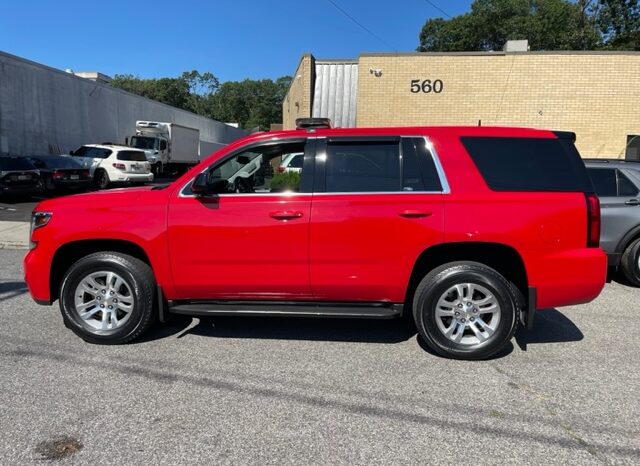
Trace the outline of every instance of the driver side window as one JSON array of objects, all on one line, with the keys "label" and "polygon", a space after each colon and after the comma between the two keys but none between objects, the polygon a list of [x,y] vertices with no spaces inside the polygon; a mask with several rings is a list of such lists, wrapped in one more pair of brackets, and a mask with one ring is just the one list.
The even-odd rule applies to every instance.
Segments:
[{"label": "driver side window", "polygon": [[207,174],[209,183],[218,183],[222,180],[226,180],[226,192],[239,194],[246,193],[255,194],[281,192],[299,192],[301,179],[303,175],[302,165],[294,167],[286,164],[294,155],[302,161],[304,150],[304,143],[286,143],[273,145],[259,146],[237,154],[223,162],[210,168]]}]

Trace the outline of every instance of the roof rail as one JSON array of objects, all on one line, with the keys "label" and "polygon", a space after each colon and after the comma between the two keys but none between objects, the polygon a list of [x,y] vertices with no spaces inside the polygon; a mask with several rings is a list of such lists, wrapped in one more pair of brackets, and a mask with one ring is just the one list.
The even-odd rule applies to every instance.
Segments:
[{"label": "roof rail", "polygon": [[305,129],[328,128],[332,128],[332,121],[328,118],[299,118],[295,120],[297,130],[298,129]]}]

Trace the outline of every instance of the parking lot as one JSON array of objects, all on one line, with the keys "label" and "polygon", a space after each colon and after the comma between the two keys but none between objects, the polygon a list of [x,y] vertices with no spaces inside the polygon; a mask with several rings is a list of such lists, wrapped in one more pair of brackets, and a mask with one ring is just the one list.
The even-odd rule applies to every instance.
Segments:
[{"label": "parking lot", "polygon": [[0,442],[1,464],[42,464],[42,459],[64,457],[60,464],[248,464],[328,464],[474,463],[483,464],[637,464],[640,459],[640,421],[638,340],[638,290],[613,282],[596,301],[586,305],[539,312],[534,331],[519,334],[516,342],[496,358],[478,363],[445,360],[427,352],[420,340],[399,321],[257,318],[182,319],[156,329],[139,343],[125,346],[92,346],[81,341],[63,326],[57,307],[39,307],[31,301],[22,278],[21,261],[24,251],[0,250],[0,372],[0,422],[3,432]]}]

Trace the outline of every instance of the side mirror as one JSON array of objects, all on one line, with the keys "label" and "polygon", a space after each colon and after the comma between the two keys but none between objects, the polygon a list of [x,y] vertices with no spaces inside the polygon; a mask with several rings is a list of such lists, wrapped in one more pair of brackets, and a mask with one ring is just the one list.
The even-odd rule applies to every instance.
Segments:
[{"label": "side mirror", "polygon": [[206,173],[199,173],[196,177],[191,187],[191,191],[197,196],[205,196],[213,194],[222,193],[227,192],[228,185],[228,181],[225,179],[216,179],[210,183]]},{"label": "side mirror", "polygon": [[158,155],[159,153],[159,152],[157,149],[154,153],[154,155]]}]

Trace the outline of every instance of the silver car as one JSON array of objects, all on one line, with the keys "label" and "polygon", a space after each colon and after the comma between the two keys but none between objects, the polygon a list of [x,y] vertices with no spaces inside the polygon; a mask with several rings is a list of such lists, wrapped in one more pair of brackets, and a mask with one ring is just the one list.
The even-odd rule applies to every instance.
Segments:
[{"label": "silver car", "polygon": [[608,254],[610,267],[621,270],[626,278],[636,286],[640,285],[640,162],[618,160],[593,159],[584,161],[593,183],[596,193],[600,199],[602,220],[600,242],[601,247]]}]

